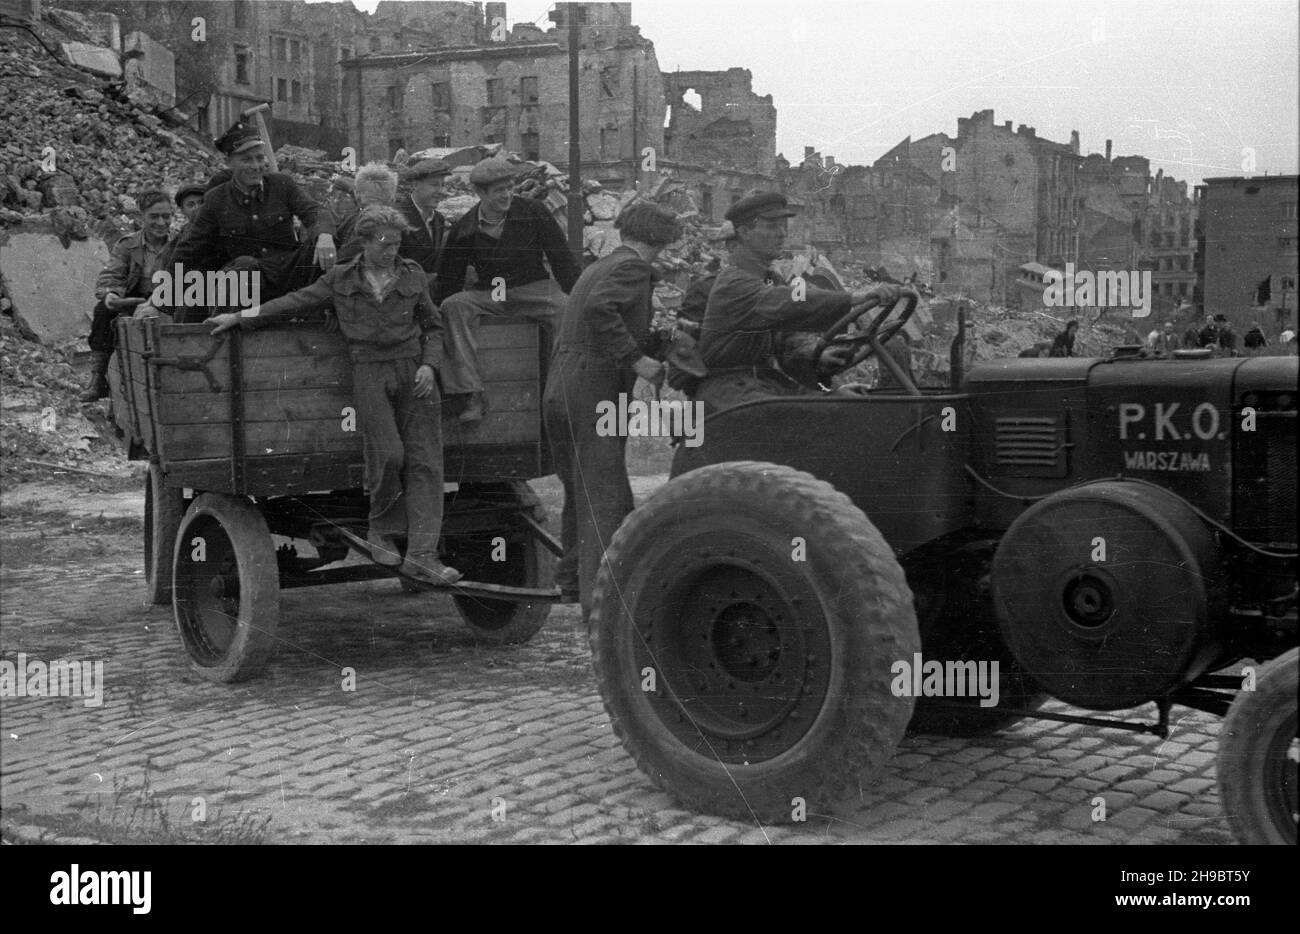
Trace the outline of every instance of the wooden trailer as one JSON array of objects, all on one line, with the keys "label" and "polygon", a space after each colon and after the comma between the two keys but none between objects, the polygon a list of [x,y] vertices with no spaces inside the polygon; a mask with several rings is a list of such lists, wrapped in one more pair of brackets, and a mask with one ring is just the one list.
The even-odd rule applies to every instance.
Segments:
[{"label": "wooden trailer", "polygon": [[[248,334],[236,330],[214,337],[206,324],[171,324],[158,318],[118,320],[118,349],[109,376],[115,422],[132,459],[148,459],[144,525],[144,564],[150,601],[172,604],[178,631],[196,670],[213,681],[238,681],[263,669],[275,646],[280,589],[398,576],[398,571],[371,562],[364,543],[369,505],[363,485],[362,441],[351,400],[351,365],[341,336],[297,323]],[[403,578],[404,587],[449,591],[465,623],[481,638],[496,642],[524,642],[540,629],[559,594],[553,583],[558,543],[545,529],[545,514],[527,481],[552,472],[542,427],[541,398],[547,352],[533,323],[490,319],[482,321],[478,339],[488,412],[483,421],[463,425],[449,405],[444,415],[445,515],[439,551],[444,561],[462,572],[465,579],[450,587],[431,588]],[[272,535],[293,539],[277,546]],[[368,560],[345,561],[354,552]]]}]

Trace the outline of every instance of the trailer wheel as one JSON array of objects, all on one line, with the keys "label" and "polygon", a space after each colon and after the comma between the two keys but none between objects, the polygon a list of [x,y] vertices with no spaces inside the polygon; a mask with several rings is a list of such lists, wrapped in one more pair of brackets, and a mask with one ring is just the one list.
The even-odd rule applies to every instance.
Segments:
[{"label": "trailer wheel", "polygon": [[[445,563],[461,572],[465,580],[529,588],[548,589],[554,585],[554,558],[535,537],[521,527],[444,537]],[[459,595],[453,598],[462,619],[479,640],[499,644],[525,643],[545,625],[551,603],[519,603]],[[543,524],[547,514],[526,482],[513,482],[480,486],[463,484],[460,493],[481,500],[516,507]],[[493,560],[503,553],[505,560]]]},{"label": "trailer wheel", "polygon": [[195,669],[205,678],[217,682],[236,682],[259,674],[272,654],[279,613],[279,586],[277,560],[269,530],[261,511],[245,498],[208,492],[196,498],[184,516],[176,541],[174,557],[174,614],[180,637]]},{"label": "trailer wheel", "polygon": [[172,563],[175,540],[185,510],[183,493],[180,489],[164,486],[161,468],[157,464],[149,463],[145,483],[144,514],[144,567],[148,600],[155,605],[171,605],[173,588]]},{"label": "trailer wheel", "polygon": [[809,474],[767,463],[734,462],[698,468],[668,483],[627,519],[612,541],[593,591],[590,626],[593,662],[604,705],[626,750],[656,785],[694,809],[740,819],[785,823],[825,809],[890,758],[913,712],[913,698],[891,692],[891,666],[898,660],[910,660],[920,646],[910,592],[903,572],[882,535],[848,497]]},{"label": "trailer wheel", "polygon": [[1293,648],[1260,668],[1254,691],[1241,691],[1231,705],[1220,732],[1216,770],[1223,808],[1236,839],[1243,844],[1297,844],[1297,774],[1300,746],[1297,737],[1297,687],[1300,680],[1300,649]]}]

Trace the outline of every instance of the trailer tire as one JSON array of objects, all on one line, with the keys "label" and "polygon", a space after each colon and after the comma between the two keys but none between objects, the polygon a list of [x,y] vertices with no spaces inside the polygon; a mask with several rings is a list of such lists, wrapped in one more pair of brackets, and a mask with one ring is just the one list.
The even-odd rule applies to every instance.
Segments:
[{"label": "trailer tire", "polygon": [[1241,691],[1233,702],[1221,727],[1216,768],[1222,806],[1234,835],[1243,844],[1297,844],[1297,768],[1294,756],[1297,730],[1297,686],[1300,679],[1300,649],[1294,648],[1260,667],[1254,691]]},{"label": "trailer tire", "polygon": [[235,682],[254,677],[264,669],[272,653],[279,616],[279,579],[276,555],[269,529],[261,511],[246,498],[207,492],[196,498],[186,512],[176,539],[174,557],[174,614],[179,634],[193,666],[202,677],[215,682]]},{"label": "trailer tire", "polygon": [[589,625],[593,662],[604,705],[622,745],[653,782],[692,809],[750,821],[791,822],[822,812],[889,760],[913,713],[913,698],[891,692],[891,666],[920,650],[911,594],[894,553],[868,518],[842,492],[806,473],[769,463],[733,462],[698,468],[671,481],[628,517],[613,539],[594,588]]},{"label": "trailer tire", "polygon": [[173,556],[176,537],[185,509],[183,493],[180,489],[164,486],[162,469],[155,463],[149,463],[145,480],[144,517],[144,569],[148,601],[154,605],[171,605],[173,589]]},{"label": "trailer tire", "polygon": [[[464,580],[548,590],[554,583],[555,561],[550,552],[522,526],[508,529],[444,537],[445,562],[462,573]],[[551,602],[519,603],[458,594],[452,598],[463,621],[480,641],[496,644],[515,644],[527,642],[544,626],[551,608]],[[510,481],[505,483],[475,485],[462,483],[461,492],[476,498],[507,503],[541,523],[545,523],[546,511],[525,481]],[[505,561],[493,560],[497,537],[504,540]]]}]

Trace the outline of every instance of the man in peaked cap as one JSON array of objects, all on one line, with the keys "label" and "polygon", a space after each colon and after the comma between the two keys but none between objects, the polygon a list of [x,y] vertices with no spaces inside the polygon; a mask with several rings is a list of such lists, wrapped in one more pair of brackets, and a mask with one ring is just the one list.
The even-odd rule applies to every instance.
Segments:
[{"label": "man in peaked cap", "polygon": [[[768,266],[781,255],[788,229],[788,218],[795,215],[784,195],[776,192],[757,192],[735,203],[724,217],[734,226],[735,236],[730,265],[722,269],[709,293],[701,330],[700,353],[709,374],[698,384],[697,395],[710,413],[755,399],[815,392],[802,370],[811,374],[844,362],[851,351],[848,347],[827,347],[816,361],[811,358],[811,348],[817,342],[798,332],[831,327],[853,307],[877,296],[887,308],[899,299],[900,288],[889,283],[850,293],[807,287],[802,299]],[[797,380],[788,373],[798,371],[803,379]]]},{"label": "man in peaked cap", "polygon": [[[445,364],[441,374],[446,394],[469,396],[459,420],[469,423],[483,418],[482,381],[477,359],[476,324],[481,314],[523,317],[540,325],[544,344],[549,346],[554,333],[556,314],[581,273],[564,234],[544,205],[532,200],[511,196],[516,169],[507,160],[496,156],[476,163],[469,177],[481,201],[452,226],[437,261],[433,297],[444,315]],[[466,270],[472,264],[476,271],[476,284],[465,290]],[[549,273],[542,259],[549,261]]]},{"label": "man in peaked cap", "polygon": [[[263,302],[308,285],[335,263],[334,220],[330,212],[308,197],[288,175],[267,172],[268,163],[263,140],[256,129],[238,122],[217,143],[217,148],[226,155],[231,178],[210,188],[195,220],[173,253],[173,261],[190,270],[232,269],[259,272],[260,295]],[[175,317],[178,322],[200,320],[208,315],[206,309],[179,309]],[[297,217],[308,234],[300,245],[294,234],[293,217]]]}]

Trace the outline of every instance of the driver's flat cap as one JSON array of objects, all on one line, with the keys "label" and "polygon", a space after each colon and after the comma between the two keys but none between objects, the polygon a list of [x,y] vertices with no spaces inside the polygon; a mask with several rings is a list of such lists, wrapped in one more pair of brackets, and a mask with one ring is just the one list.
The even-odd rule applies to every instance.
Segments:
[{"label": "driver's flat cap", "polygon": [[735,225],[746,224],[757,218],[775,218],[795,216],[797,212],[790,208],[786,196],[778,192],[760,192],[746,197],[731,206],[724,216]]}]

